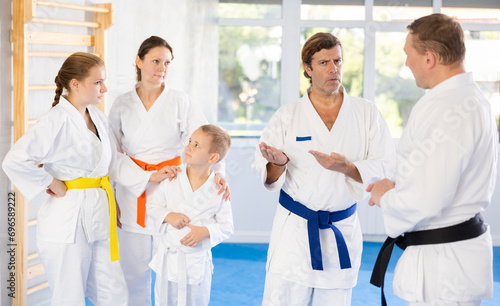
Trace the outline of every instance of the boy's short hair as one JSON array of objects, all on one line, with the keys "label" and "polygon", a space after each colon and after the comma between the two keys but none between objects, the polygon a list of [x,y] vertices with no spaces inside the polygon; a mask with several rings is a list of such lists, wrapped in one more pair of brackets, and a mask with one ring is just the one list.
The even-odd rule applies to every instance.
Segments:
[{"label": "boy's short hair", "polygon": [[211,137],[210,150],[209,148],[210,153],[219,153],[219,158],[217,162],[221,161],[226,155],[228,153],[231,143],[231,139],[228,133],[223,129],[215,125],[209,124],[199,127],[202,131]]}]

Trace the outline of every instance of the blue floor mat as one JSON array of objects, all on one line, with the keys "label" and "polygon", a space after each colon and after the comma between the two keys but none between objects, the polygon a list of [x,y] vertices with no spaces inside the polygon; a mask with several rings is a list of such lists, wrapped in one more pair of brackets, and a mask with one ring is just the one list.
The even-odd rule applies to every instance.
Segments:
[{"label": "blue floor mat", "polygon": [[[265,275],[265,267],[268,244],[232,244],[228,243],[218,245],[213,249],[214,273],[212,283],[211,299],[210,306],[249,305],[256,306],[262,303]],[[380,289],[370,284],[371,272],[382,243],[364,242],[362,260],[358,278],[358,285],[352,290],[352,306],[377,306],[381,305]],[[394,267],[402,253],[401,249],[395,247],[389,265],[385,279],[386,286],[385,290],[388,306],[403,306],[407,303],[391,293]],[[482,305],[500,305],[500,247],[494,247],[494,295],[492,299],[483,301]]]},{"label": "blue floor mat", "polygon": [[[210,306],[254,306],[261,305],[264,288],[266,259],[268,244],[259,244],[224,243],[213,248],[214,276],[213,274]],[[357,286],[353,289],[352,298],[352,306],[380,306],[380,289],[370,284],[371,271],[382,243],[364,242],[362,259]],[[395,247],[385,279],[386,287],[385,291],[388,305],[393,306],[405,306],[405,302],[392,294],[392,283],[394,267],[402,252],[399,248]],[[500,247],[494,247],[494,295],[492,299],[483,301],[482,306],[500,305]],[[93,305],[87,301],[88,306]]]}]

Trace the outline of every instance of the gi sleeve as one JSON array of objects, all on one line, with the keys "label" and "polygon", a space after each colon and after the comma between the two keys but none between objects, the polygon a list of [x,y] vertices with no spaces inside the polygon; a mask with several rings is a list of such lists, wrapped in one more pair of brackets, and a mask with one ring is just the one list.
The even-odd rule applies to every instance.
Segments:
[{"label": "gi sleeve", "polygon": [[[270,119],[263,130],[262,135],[259,141],[259,144],[263,142],[266,144],[284,152],[284,146],[286,131],[286,123],[282,121],[283,115],[282,117],[283,108],[280,108]],[[286,168],[277,180],[271,184],[266,184],[267,176],[267,166],[268,162],[262,155],[258,146],[257,147],[255,153],[255,160],[252,166],[256,174],[260,179],[267,190],[274,191],[280,190],[285,181],[288,165]]]},{"label": "gi sleeve", "polygon": [[105,122],[111,146],[112,156],[109,173],[111,180],[112,180],[120,184],[129,190],[134,196],[138,197],[143,193],[146,188],[150,178],[153,172],[145,171],[132,161],[129,157],[118,151],[115,136],[114,138],[106,119]]},{"label": "gi sleeve", "polygon": [[151,200],[146,202],[146,209],[148,221],[152,223],[154,232],[158,234],[163,234],[165,231],[168,224],[163,222],[165,218],[172,210],[168,208],[168,200],[166,194],[166,184],[171,183],[166,180],[161,182],[154,194]]},{"label": "gi sleeve", "polygon": [[210,233],[210,245],[207,245],[208,239],[204,239],[202,243],[204,249],[212,248],[221,242],[231,237],[234,231],[232,210],[230,201],[229,203],[221,199],[220,200],[221,196],[217,196],[218,200],[221,202],[219,210],[215,213],[215,223],[205,225]]},{"label": "gi sleeve", "polygon": [[57,116],[57,112],[50,112],[39,119],[37,123],[33,126],[15,143],[7,154],[2,164],[2,168],[13,183],[26,198],[29,201],[42,192],[52,183],[53,177],[45,171],[42,167],[38,167],[39,164],[43,164],[46,157],[49,156],[56,139],[64,125],[64,120]]},{"label": "gi sleeve", "polygon": [[368,128],[368,133],[367,146],[364,154],[364,158],[353,162],[361,175],[362,183],[357,182],[350,178],[346,177],[346,183],[352,197],[357,200],[365,198],[368,194],[365,190],[374,179],[379,179],[388,177],[390,178],[394,175],[396,167],[396,152],[390,132],[386,122],[379,111],[373,103],[371,104]]},{"label": "gi sleeve", "polygon": [[122,146],[121,140],[124,136],[121,128],[122,124],[120,108],[120,100],[116,99],[113,104],[108,116],[109,124],[112,131],[110,137],[114,137],[115,138],[116,146],[119,152],[124,153],[125,153]]}]

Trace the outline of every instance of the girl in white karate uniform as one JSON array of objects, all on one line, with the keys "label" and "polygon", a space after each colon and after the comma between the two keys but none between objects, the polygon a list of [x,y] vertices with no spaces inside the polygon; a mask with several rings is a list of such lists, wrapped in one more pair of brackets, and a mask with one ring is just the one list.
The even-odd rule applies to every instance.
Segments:
[{"label": "girl in white karate uniform", "polygon": [[[191,134],[200,126],[208,122],[198,107],[191,102],[185,93],[170,88],[164,83],[173,57],[172,47],[162,38],[152,35],[141,44],[136,59],[137,84],[132,90],[118,97],[114,102],[109,115],[110,124],[115,135],[120,152],[125,153],[146,171],[164,166],[179,166],[182,161],[181,156]],[[151,272],[148,265],[151,260],[153,251],[153,226],[146,213],[146,204],[153,196],[158,184],[148,184],[147,189],[141,199],[125,186],[117,186],[116,195],[121,211],[121,228],[118,232],[122,258],[121,263],[129,291],[130,305],[151,306]],[[216,178],[217,185],[222,184],[225,191],[224,198],[229,198],[229,190],[221,175],[217,173]],[[222,172],[224,167],[217,165],[214,172]]]},{"label": "girl in white karate uniform", "polygon": [[[113,137],[109,133],[107,117],[93,105],[99,103],[107,89],[104,83],[106,73],[103,61],[98,57],[88,53],[74,53],[65,60],[55,79],[57,87],[53,107],[15,143],[3,162],[3,169],[22,194],[29,200],[45,190],[50,195],[38,212],[37,237],[38,252],[44,267],[52,294],[52,305],[85,305],[85,296],[95,305],[128,305],[128,297],[126,284],[120,267],[116,234],[116,210],[109,178],[124,184],[133,193],[139,195],[143,192],[149,180],[160,181],[168,176],[166,172],[144,172],[126,157],[117,153]],[[65,89],[68,95],[62,95]]]}]

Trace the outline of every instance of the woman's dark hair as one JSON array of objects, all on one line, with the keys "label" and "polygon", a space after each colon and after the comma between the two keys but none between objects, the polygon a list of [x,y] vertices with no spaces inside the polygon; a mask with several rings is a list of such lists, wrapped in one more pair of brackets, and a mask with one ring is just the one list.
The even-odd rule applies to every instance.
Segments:
[{"label": "woman's dark hair", "polygon": [[[166,47],[170,51],[172,55],[172,59],[174,58],[173,51],[172,47],[162,38],[157,36],[151,36],[142,42],[141,46],[139,48],[137,55],[141,60],[144,60],[145,55],[153,48],[158,47]],[[136,75],[137,82],[141,82],[141,70],[140,68],[136,66],[136,71],[137,77]]]}]

